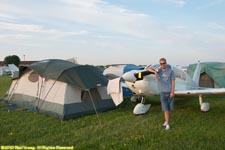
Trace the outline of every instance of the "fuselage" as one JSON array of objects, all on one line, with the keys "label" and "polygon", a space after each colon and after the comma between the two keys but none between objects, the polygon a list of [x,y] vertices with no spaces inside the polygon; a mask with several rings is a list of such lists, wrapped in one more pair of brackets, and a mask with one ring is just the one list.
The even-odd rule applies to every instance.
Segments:
[{"label": "fuselage", "polygon": [[[147,70],[145,70],[145,69],[143,70],[133,70],[124,74],[123,77],[127,86],[134,94],[141,95],[157,95],[159,94],[158,81],[154,74],[145,75],[142,80],[136,80],[135,82],[133,77],[135,73],[136,74]],[[174,66],[171,67],[174,72],[176,78],[175,81],[175,91],[178,90],[186,90],[192,88],[190,87],[194,87],[198,86],[196,84],[188,74],[184,71]]]}]

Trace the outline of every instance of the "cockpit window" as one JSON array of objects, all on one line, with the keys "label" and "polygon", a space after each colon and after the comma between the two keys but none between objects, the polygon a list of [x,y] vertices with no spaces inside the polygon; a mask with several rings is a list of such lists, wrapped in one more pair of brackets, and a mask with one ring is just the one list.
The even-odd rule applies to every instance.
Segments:
[{"label": "cockpit window", "polygon": [[176,78],[183,79],[181,80],[186,80],[186,73],[182,70],[175,67],[173,67],[174,73]]},{"label": "cockpit window", "polygon": [[159,64],[156,64],[149,66],[154,69],[156,69],[160,68],[160,65]]}]

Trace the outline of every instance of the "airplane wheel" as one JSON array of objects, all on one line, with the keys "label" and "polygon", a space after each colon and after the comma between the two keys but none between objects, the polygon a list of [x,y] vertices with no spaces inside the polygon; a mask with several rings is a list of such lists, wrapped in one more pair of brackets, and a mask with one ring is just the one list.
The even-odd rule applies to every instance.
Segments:
[{"label": "airplane wheel", "polygon": [[133,114],[138,115],[144,114],[149,111],[151,104],[143,105],[145,104],[140,103],[136,105],[133,111]]},{"label": "airplane wheel", "polygon": [[206,102],[205,102],[201,104],[201,110],[202,112],[206,112],[209,111],[210,107],[210,104]]}]

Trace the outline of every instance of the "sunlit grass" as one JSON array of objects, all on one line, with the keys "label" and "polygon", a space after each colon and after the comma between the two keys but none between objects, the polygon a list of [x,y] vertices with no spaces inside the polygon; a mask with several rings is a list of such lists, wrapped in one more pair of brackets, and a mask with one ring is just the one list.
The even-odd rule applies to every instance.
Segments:
[{"label": "sunlit grass", "polygon": [[11,83],[11,77],[9,76],[0,76],[0,99],[4,96],[9,87]]},{"label": "sunlit grass", "polygon": [[[133,109],[136,104],[131,102],[128,98],[116,109],[108,111],[103,113],[99,113],[99,121],[95,114],[78,118],[62,121],[43,114],[25,111],[4,111],[0,110],[0,145],[17,145],[36,146],[45,145],[54,146],[58,145],[63,146],[74,146],[75,149],[116,149],[130,150],[143,149],[186,149],[194,150],[192,149],[225,149],[225,121],[224,117],[225,113],[225,96],[220,96],[216,97],[205,97],[204,99],[211,104],[211,111],[204,113],[199,111],[198,97],[177,98],[175,102],[176,110],[172,113],[171,124],[171,131],[166,131],[161,125],[163,122],[163,116],[160,105],[159,97],[147,97],[146,103],[150,103],[153,105],[147,114],[137,116],[132,113]],[[0,96],[2,97],[3,93]]]}]

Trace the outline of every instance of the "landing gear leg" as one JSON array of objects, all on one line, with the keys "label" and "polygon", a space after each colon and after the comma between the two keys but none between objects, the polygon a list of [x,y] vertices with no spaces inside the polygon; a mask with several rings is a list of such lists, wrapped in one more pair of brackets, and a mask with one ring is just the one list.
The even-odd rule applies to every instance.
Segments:
[{"label": "landing gear leg", "polygon": [[205,112],[209,111],[210,107],[210,104],[206,102],[203,102],[203,98],[202,95],[199,95],[199,99],[200,109],[201,111]]}]

